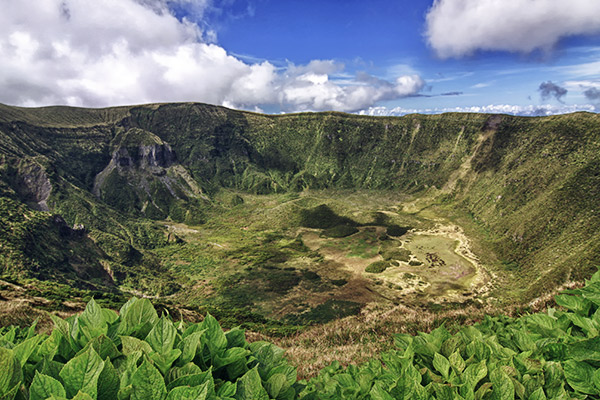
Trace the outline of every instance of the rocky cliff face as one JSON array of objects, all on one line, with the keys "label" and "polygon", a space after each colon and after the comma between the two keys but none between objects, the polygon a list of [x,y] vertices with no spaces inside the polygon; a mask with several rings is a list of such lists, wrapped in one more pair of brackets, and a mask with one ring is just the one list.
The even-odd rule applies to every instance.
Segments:
[{"label": "rocky cliff face", "polygon": [[113,151],[109,164],[96,176],[93,189],[93,194],[107,203],[123,211],[131,213],[139,212],[152,219],[162,219],[170,216],[177,220],[186,219],[179,210],[192,207],[195,200],[202,197],[202,191],[183,166],[178,163],[176,155],[170,145],[151,132],[133,128],[119,134],[113,141]]},{"label": "rocky cliff face", "polygon": [[15,179],[14,187],[16,191],[26,204],[30,205],[33,209],[41,211],[50,211],[47,202],[52,190],[52,185],[44,168],[40,165],[33,162],[23,162],[19,167]]},{"label": "rocky cliff face", "polygon": [[144,145],[141,144],[136,147],[119,147],[113,154],[111,161],[122,171],[135,168],[148,170],[156,174],[161,174],[165,168],[168,168],[176,162],[176,158],[175,154],[167,142],[162,144]]}]

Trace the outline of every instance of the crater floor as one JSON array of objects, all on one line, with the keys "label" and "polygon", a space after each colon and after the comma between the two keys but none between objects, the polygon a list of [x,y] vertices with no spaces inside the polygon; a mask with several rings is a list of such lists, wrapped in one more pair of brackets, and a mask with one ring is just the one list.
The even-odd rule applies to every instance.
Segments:
[{"label": "crater floor", "polygon": [[[241,309],[287,323],[300,324],[323,322],[357,313],[365,306],[375,303],[392,307],[399,304],[419,306],[484,302],[489,293],[493,275],[472,249],[471,242],[460,225],[431,212],[424,213],[403,211],[403,199],[392,193],[313,191],[301,193],[263,196],[242,194],[244,202],[221,210],[210,217],[209,223],[199,226],[166,223],[171,231],[185,241],[160,250],[160,255],[188,288],[175,296],[186,303],[229,309]],[[307,224],[331,223],[355,224],[340,230],[338,225],[328,229],[303,226],[307,210],[319,210],[315,221]],[[324,213],[325,206],[330,214]]]}]

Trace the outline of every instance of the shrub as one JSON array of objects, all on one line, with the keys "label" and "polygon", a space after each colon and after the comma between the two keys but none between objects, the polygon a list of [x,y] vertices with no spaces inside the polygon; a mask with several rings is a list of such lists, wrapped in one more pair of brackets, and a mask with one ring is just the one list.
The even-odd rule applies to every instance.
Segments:
[{"label": "shrub", "polygon": [[348,218],[339,216],[325,204],[309,209],[304,209],[300,211],[301,225],[308,228],[326,229],[334,227],[338,225],[342,225],[357,226],[356,222]]},{"label": "shrub", "polygon": [[398,225],[389,225],[386,231],[387,235],[392,236],[401,236],[408,232],[411,229],[408,227],[402,227]]},{"label": "shrub", "polygon": [[366,272],[375,273],[380,273],[384,271],[389,267],[391,266],[391,263],[387,261],[376,261],[367,266],[365,270]]}]

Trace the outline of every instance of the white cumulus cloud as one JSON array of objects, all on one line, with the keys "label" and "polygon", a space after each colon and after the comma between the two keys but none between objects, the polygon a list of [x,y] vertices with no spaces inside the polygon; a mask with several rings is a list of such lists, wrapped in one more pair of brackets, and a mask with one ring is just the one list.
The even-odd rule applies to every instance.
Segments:
[{"label": "white cumulus cloud", "polygon": [[311,72],[307,72],[300,75],[288,76],[281,82],[280,103],[284,105],[292,105],[297,111],[322,110],[334,110],[352,112],[368,107],[379,101],[396,99],[417,93],[424,87],[424,81],[417,75],[409,75],[400,77],[394,82],[383,80],[364,74],[359,74],[353,84],[340,85],[330,79],[327,74]]},{"label": "white cumulus cloud", "polygon": [[414,109],[399,107],[390,108],[381,106],[374,106],[357,112],[361,115],[380,116],[399,116],[416,113],[425,114],[436,114],[450,112],[506,114],[525,116],[544,116],[570,113],[582,111],[589,112],[596,112],[595,106],[589,104],[583,105],[552,105],[548,104],[544,105],[529,105],[523,106],[519,105],[499,104],[490,104],[492,105],[478,106],[454,107]]},{"label": "white cumulus cloud", "polygon": [[[361,75],[354,77],[344,73],[344,65],[331,60],[314,60],[305,65],[289,65],[282,69],[267,61],[250,63],[230,54],[215,42],[215,33],[202,26],[202,14],[214,4],[208,0],[35,0],[4,1],[0,21],[0,102],[28,106],[59,104],[95,107],[152,102],[197,101],[255,110],[269,105],[285,111],[320,110],[355,111],[375,105],[378,101],[400,98],[417,93],[425,85],[418,75],[400,75],[394,82]],[[175,6],[185,9],[190,18],[177,19],[169,7]]]},{"label": "white cumulus cloud", "polygon": [[576,35],[588,35],[600,33],[600,1],[594,0],[435,0],[426,17],[426,37],[428,42],[441,58],[468,56],[478,50],[496,50],[514,52],[529,53],[535,50],[549,51],[561,38]]}]

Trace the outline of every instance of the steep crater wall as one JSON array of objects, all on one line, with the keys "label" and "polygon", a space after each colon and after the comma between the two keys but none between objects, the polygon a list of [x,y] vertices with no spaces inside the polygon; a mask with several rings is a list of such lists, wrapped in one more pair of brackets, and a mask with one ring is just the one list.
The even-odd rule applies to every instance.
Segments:
[{"label": "steep crater wall", "polygon": [[[441,200],[469,214],[496,245],[507,271],[522,276],[524,289],[529,288],[532,297],[567,280],[579,280],[589,275],[600,262],[600,174],[600,116],[587,113],[538,118],[475,114],[409,115],[402,117],[371,117],[334,113],[312,113],[276,116],[256,114],[201,104],[162,104],[96,111],[64,108],[42,109],[21,109],[2,106],[0,110],[0,153],[5,157],[40,157],[46,162],[50,183],[62,182],[59,189],[52,189],[50,200],[65,192],[73,202],[94,203],[85,193],[95,192],[103,203],[123,212],[154,218],[172,218],[185,221],[187,213],[194,207],[198,216],[204,204],[191,201],[227,188],[262,194],[307,189],[348,188],[437,193]],[[103,194],[106,188],[118,188],[117,204]],[[82,192],[75,197],[69,184]],[[148,212],[150,206],[159,212]]]}]

